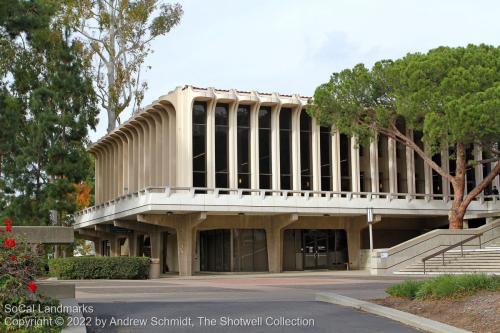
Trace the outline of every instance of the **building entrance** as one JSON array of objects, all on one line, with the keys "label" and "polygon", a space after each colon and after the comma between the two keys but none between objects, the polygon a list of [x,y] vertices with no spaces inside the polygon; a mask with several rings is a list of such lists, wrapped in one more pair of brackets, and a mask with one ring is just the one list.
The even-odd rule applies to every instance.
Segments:
[{"label": "building entrance", "polygon": [[303,270],[326,269],[336,269],[341,270],[347,268],[348,257],[347,246],[347,236],[345,230],[311,229],[298,230],[294,229],[290,229],[284,231],[283,258],[283,270]]},{"label": "building entrance", "polygon": [[328,257],[328,230],[305,230],[303,233],[304,269],[320,269],[327,268],[328,264],[327,255]]}]

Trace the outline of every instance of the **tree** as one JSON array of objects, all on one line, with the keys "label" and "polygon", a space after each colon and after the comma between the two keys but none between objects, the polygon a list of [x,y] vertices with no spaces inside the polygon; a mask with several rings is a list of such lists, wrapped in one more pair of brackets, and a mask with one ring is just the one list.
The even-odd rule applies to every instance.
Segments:
[{"label": "tree", "polygon": [[151,50],[150,45],[152,40],[157,37],[165,35],[175,26],[179,23],[183,13],[182,8],[179,4],[160,4],[158,0],[68,0],[66,4],[66,21],[78,32],[94,54],[97,63],[95,73],[95,79],[99,99],[102,107],[107,111],[108,119],[108,133],[115,128],[117,116],[133,102],[134,111],[138,108],[142,100],[147,84],[140,80],[141,67]]},{"label": "tree", "polygon": [[[498,142],[500,142],[500,48],[484,45],[455,48],[440,47],[425,54],[415,53],[395,61],[378,61],[370,70],[361,64],[332,75],[330,81],[317,88],[309,112],[323,123],[333,125],[341,132],[358,137],[360,142],[373,139],[376,134],[387,136],[412,149],[429,166],[450,183],[455,193],[449,215],[450,229],[462,229],[463,219],[470,202],[482,192],[500,172],[500,163],[465,196],[465,170],[479,163],[491,163],[499,160]],[[455,152],[456,166],[454,173],[446,170],[432,160],[432,155],[450,149]],[[467,146],[475,145],[489,154],[489,159],[477,160],[466,156]],[[402,121],[409,130],[422,131],[425,148],[421,148],[413,137],[399,126]]]},{"label": "tree", "polygon": [[0,119],[8,121],[9,126],[2,127],[8,133],[0,135],[0,194],[4,210],[0,214],[14,216],[20,223],[41,225],[49,223],[50,211],[57,211],[61,222],[77,209],[74,185],[88,178],[91,167],[91,159],[85,147],[88,143],[88,127],[95,128],[98,110],[96,97],[93,90],[90,58],[80,42],[70,38],[72,32],[57,20],[61,7],[57,1],[21,1],[0,2],[0,7],[9,7],[7,14],[0,16],[0,42],[3,47],[0,52],[10,55],[9,62],[0,62]]}]

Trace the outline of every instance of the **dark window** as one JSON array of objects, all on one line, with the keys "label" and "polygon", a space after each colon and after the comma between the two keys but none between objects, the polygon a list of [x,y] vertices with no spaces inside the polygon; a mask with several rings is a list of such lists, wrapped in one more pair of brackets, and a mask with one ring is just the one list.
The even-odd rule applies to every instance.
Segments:
[{"label": "dark window", "polygon": [[223,271],[229,272],[231,268],[230,260],[231,250],[231,231],[228,229],[219,229],[215,230],[200,231],[200,271],[210,271],[214,272]]},{"label": "dark window", "polygon": [[331,156],[331,132],[330,128],[326,127],[320,127],[320,152],[321,174],[321,191],[332,191]]},{"label": "dark window", "polygon": [[312,190],[312,168],[311,147],[312,123],[310,117],[305,110],[301,112],[300,119],[300,149],[301,171],[301,190]]},{"label": "dark window", "polygon": [[291,190],[293,182],[292,177],[292,153],[291,149],[292,143],[291,137],[292,133],[292,108],[281,108],[279,119],[280,121],[280,173],[281,189],[287,190]]},{"label": "dark window", "polygon": [[271,121],[271,107],[261,107],[259,111],[259,119],[258,117],[259,127],[259,183],[261,189],[271,189]]},{"label": "dark window", "polygon": [[217,104],[215,110],[215,181],[215,186],[219,188],[229,188],[228,157],[228,108],[228,104]]},{"label": "dark window", "polygon": [[205,102],[195,102],[193,106],[192,123],[193,138],[192,142],[193,160],[193,187],[206,187],[206,124],[207,120],[206,115],[207,106]]},{"label": "dark window", "polygon": [[380,136],[381,135],[377,136],[377,142],[378,158],[384,157],[385,153],[384,152],[383,146],[384,147],[383,141],[381,140]]},{"label": "dark window", "polygon": [[238,179],[238,188],[250,188],[250,145],[249,147],[250,139],[250,106],[246,105],[239,105],[237,112],[237,147]]},{"label": "dark window", "polygon": [[466,187],[467,193],[471,192],[474,188],[476,184],[475,179],[475,167],[470,165],[469,162],[474,160],[474,153],[473,146],[471,143],[466,149],[466,161],[467,165],[466,174]]},{"label": "dark window", "polygon": [[234,271],[248,272],[253,271],[268,271],[267,258],[267,251],[266,234],[264,229],[233,229],[233,249]]},{"label": "dark window", "polygon": [[340,134],[340,158],[341,180],[341,191],[351,191],[351,180],[350,159],[350,140],[348,136],[344,134]]},{"label": "dark window", "polygon": [[[433,169],[432,170],[432,174],[433,190],[433,194],[443,194],[442,184],[442,180],[440,175]],[[441,166],[441,154],[437,154],[432,157],[433,161],[440,166]]]}]

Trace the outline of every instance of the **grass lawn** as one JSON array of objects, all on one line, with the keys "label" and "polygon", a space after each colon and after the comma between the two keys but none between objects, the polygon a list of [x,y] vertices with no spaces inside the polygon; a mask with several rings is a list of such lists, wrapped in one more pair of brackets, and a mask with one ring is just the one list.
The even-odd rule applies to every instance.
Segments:
[{"label": "grass lawn", "polygon": [[391,286],[387,290],[389,297],[382,299],[374,300],[375,303],[411,313],[475,332],[493,332],[500,333],[500,277],[473,274],[469,275],[445,275],[426,280],[408,280],[402,283]]}]

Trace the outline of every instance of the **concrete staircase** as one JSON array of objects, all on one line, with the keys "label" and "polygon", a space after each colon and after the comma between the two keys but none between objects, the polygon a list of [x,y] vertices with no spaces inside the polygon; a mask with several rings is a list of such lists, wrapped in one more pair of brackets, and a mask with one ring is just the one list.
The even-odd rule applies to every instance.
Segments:
[{"label": "concrete staircase", "polygon": [[[497,240],[496,244],[490,244],[483,249],[471,249],[463,251],[463,257],[460,250],[451,250],[445,253],[444,266],[441,255],[428,260],[426,263],[426,274],[432,275],[443,274],[458,274],[481,273],[500,275],[500,244]],[[424,264],[420,261],[413,264],[394,273],[394,274],[417,275],[424,275]]]}]

